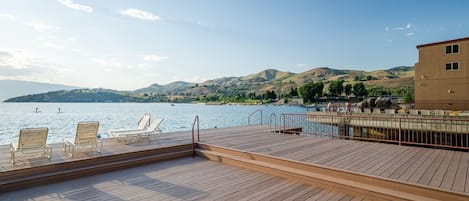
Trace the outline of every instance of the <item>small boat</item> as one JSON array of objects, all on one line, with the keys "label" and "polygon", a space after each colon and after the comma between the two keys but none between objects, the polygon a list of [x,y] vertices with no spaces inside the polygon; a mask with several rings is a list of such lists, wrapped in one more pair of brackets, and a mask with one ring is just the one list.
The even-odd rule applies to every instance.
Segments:
[{"label": "small boat", "polygon": [[171,104],[170,106],[175,106],[175,104]]}]

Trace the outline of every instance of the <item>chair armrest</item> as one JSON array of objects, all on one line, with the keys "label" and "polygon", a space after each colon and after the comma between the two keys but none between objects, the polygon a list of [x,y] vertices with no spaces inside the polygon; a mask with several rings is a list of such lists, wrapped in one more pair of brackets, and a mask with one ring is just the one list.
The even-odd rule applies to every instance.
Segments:
[{"label": "chair armrest", "polygon": [[18,147],[18,142],[14,142],[10,143],[10,151],[17,151]]},{"label": "chair armrest", "polygon": [[70,145],[74,145],[76,144],[72,141],[74,140],[69,139],[65,139],[65,138],[61,141],[65,144]]}]

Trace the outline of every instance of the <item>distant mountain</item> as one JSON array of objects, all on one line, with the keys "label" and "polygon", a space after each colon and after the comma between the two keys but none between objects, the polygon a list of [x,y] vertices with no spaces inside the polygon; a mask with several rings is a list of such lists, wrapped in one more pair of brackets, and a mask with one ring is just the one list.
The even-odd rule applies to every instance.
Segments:
[{"label": "distant mountain", "polygon": [[238,77],[227,77],[210,80],[200,83],[192,83],[180,81],[171,83],[164,85],[154,84],[144,88],[133,91],[119,91],[104,89],[79,89],[68,91],[62,91],[45,93],[14,98],[7,100],[14,102],[159,102],[171,100],[186,101],[190,101],[192,97],[203,96],[223,96],[227,97],[250,93],[263,94],[267,90],[274,91],[278,94],[286,94],[293,88],[299,87],[306,83],[314,81],[320,81],[324,83],[327,91],[329,82],[335,80],[344,80],[346,84],[353,84],[357,82],[363,82],[366,86],[371,87],[377,86],[391,89],[396,88],[404,88],[409,89],[413,88],[413,84],[414,68],[409,66],[400,66],[384,70],[378,70],[369,72],[365,71],[333,69],[326,67],[315,68],[298,74],[269,69],[250,75]]},{"label": "distant mountain", "polygon": [[295,73],[278,71],[279,70],[273,69],[268,69],[258,73],[249,75],[247,76],[241,77],[241,80],[253,82],[263,82],[275,80],[279,80],[295,75]]},{"label": "distant mountain", "polygon": [[179,93],[186,90],[191,87],[195,85],[195,83],[191,83],[182,81],[177,81],[165,85],[153,84],[148,87],[136,90],[134,92],[143,94],[145,93],[148,94],[152,93],[157,94],[166,94]]},{"label": "distant mountain", "polygon": [[146,98],[131,92],[118,91],[106,89],[75,89],[71,90],[54,91],[40,94],[22,96],[9,99],[4,102],[147,102]]},{"label": "distant mountain", "polygon": [[385,87],[389,83],[391,88],[404,87],[413,87],[413,67],[407,66],[400,66],[384,70],[378,70],[369,72],[365,71],[335,69],[327,67],[319,67],[298,74],[271,69],[264,70],[254,74],[238,77],[226,77],[210,80],[200,83],[192,83],[182,82],[182,85],[178,82],[165,85],[154,84],[146,88],[137,90],[136,93],[153,93],[173,95],[180,95],[193,96],[215,94],[228,96],[248,92],[263,93],[267,90],[272,90],[280,92],[285,92],[293,88],[298,87],[308,82],[317,81],[323,81],[326,85],[331,81],[341,79],[348,83],[363,82],[366,86],[376,85]]},{"label": "distant mountain", "polygon": [[53,84],[36,82],[27,81],[9,80],[0,80],[0,101],[6,100],[6,99],[15,97],[20,96],[32,94],[43,93],[51,91],[65,90],[76,89],[80,87],[77,87],[57,84]]}]

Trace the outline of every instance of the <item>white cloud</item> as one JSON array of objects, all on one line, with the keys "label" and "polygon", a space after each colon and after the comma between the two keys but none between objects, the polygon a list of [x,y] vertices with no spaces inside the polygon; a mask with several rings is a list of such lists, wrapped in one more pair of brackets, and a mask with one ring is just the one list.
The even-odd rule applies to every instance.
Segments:
[{"label": "white cloud", "polygon": [[93,12],[93,8],[89,6],[76,3],[75,3],[71,0],[58,0],[58,2],[69,8],[81,11],[90,13]]},{"label": "white cloud", "polygon": [[160,18],[160,17],[153,14],[149,12],[137,9],[132,8],[128,8],[130,9],[120,11],[120,14],[125,15],[136,18],[143,20],[159,20]]},{"label": "white cloud", "polygon": [[33,56],[24,50],[22,49],[15,49],[7,48],[5,49],[0,49],[0,76],[4,77],[8,77],[12,78],[20,76],[30,76],[34,74],[48,72],[54,71],[49,66],[51,64],[38,57]]},{"label": "white cloud", "polygon": [[78,52],[76,53],[83,51],[81,49],[77,48],[73,48],[71,50],[74,52]]},{"label": "white cloud", "polygon": [[128,63],[122,62],[114,58],[92,58],[91,61],[103,67],[105,71],[110,72],[122,71],[129,70],[137,72],[138,71],[143,71],[147,70],[151,68],[151,64],[145,63]]},{"label": "white cloud", "polygon": [[4,13],[0,13],[0,18],[6,18],[10,20],[16,20],[16,16],[12,15],[13,14]]},{"label": "white cloud", "polygon": [[74,37],[69,37],[65,39],[69,40],[68,41],[72,42],[76,42],[78,40]]},{"label": "white cloud", "polygon": [[60,27],[53,25],[46,24],[41,22],[36,21],[34,22],[29,22],[23,23],[26,25],[31,27],[37,31],[41,32],[52,31],[57,31],[61,28]]},{"label": "white cloud", "polygon": [[393,28],[392,29],[392,30],[397,31],[405,30],[405,28],[403,27],[395,27]]},{"label": "white cloud", "polygon": [[395,27],[391,28],[387,26],[386,28],[385,26],[385,31],[393,30],[394,31],[401,31],[406,30],[412,28],[412,24],[408,23],[406,25],[399,27]]},{"label": "white cloud", "polygon": [[158,62],[159,61],[166,60],[169,58],[166,56],[161,56],[157,55],[147,54],[148,55],[143,55],[143,57],[144,61],[148,61],[150,62],[154,61]]},{"label": "white cloud", "polygon": [[60,50],[62,50],[66,48],[62,45],[49,42],[45,42],[44,45],[44,46],[55,49]]},{"label": "white cloud", "polygon": [[115,69],[119,69],[126,68],[129,66],[127,65],[122,63],[114,59],[110,58],[93,58],[91,60],[99,65],[104,66],[102,67],[107,67]]}]

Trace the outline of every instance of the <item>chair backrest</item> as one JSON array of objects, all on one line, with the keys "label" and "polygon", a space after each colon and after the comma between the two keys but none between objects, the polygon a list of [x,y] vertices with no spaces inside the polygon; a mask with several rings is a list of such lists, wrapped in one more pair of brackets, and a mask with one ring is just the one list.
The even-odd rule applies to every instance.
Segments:
[{"label": "chair backrest", "polygon": [[164,119],[155,119],[150,125],[147,130],[149,131],[153,131],[157,130],[159,126]]},{"label": "chair backrest", "polygon": [[99,122],[95,121],[91,122],[79,122],[77,126],[77,129],[75,139],[75,144],[93,144],[97,143],[97,135],[99,127]]},{"label": "chair backrest", "polygon": [[147,113],[139,120],[138,124],[137,129],[142,130],[147,128],[150,124],[150,117],[151,117],[149,113]]},{"label": "chair backrest", "polygon": [[48,132],[48,128],[26,128],[20,130],[18,145],[18,150],[21,150],[36,149],[44,147],[46,144]]}]

